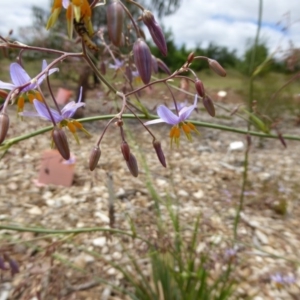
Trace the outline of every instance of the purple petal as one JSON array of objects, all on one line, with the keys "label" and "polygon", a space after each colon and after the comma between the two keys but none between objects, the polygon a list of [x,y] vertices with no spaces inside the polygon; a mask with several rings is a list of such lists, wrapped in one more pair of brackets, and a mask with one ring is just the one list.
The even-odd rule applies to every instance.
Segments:
[{"label": "purple petal", "polygon": [[155,120],[148,121],[143,124],[146,126],[159,123],[163,123],[165,121],[161,119],[153,119]]},{"label": "purple petal", "polygon": [[[50,116],[48,111],[45,105],[41,102],[35,99],[34,98],[33,103],[35,107],[35,108],[40,116],[41,117],[47,119],[48,121],[52,121],[51,116]],[[50,108],[51,113],[56,123],[57,123],[61,121],[64,119],[56,110]]]},{"label": "purple petal", "polygon": [[171,125],[175,125],[179,123],[180,121],[179,117],[176,115],[170,110],[165,106],[164,105],[160,105],[157,110],[157,113],[160,118],[166,123]]},{"label": "purple petal", "polygon": [[[59,69],[57,68],[51,68],[48,72],[48,73],[43,75],[38,79],[37,84],[38,85],[40,85],[46,77],[48,74],[48,76],[57,71],[59,71]],[[47,67],[48,66],[46,60],[43,60],[42,65],[42,71],[44,71]]]},{"label": "purple petal", "polygon": [[109,68],[111,68],[116,70],[122,67],[124,63],[125,62],[118,60],[120,59],[115,59],[115,64],[109,64]]},{"label": "purple petal", "polygon": [[[187,106],[188,102],[185,98],[185,101],[183,102],[176,103],[178,111],[179,111],[183,108]],[[171,110],[175,110],[176,108],[174,102],[170,107]]]},{"label": "purple petal", "polygon": [[73,101],[71,102],[69,102],[62,110],[62,115],[63,119],[68,119],[72,117],[75,113],[77,109],[83,106],[85,106],[85,103],[76,103]]},{"label": "purple petal", "polygon": [[80,92],[77,103],[81,103],[82,97],[82,89],[83,89],[81,85],[80,90]]},{"label": "purple petal", "polygon": [[6,83],[2,81],[0,81],[0,89],[4,89],[11,90],[15,88],[17,87],[15,85],[10,83]]},{"label": "purple petal", "polygon": [[17,63],[12,63],[10,66],[10,73],[11,79],[14,85],[17,86],[21,86],[29,82],[30,82],[31,78],[30,77],[24,69]]},{"label": "purple petal", "polygon": [[82,98],[82,87],[80,87],[80,92],[77,103],[76,103],[73,101],[72,101],[65,105],[65,106],[62,110],[62,114],[65,120],[66,119],[71,118],[75,113],[77,109],[85,105],[86,104],[81,102]]},{"label": "purple petal", "polygon": [[69,0],[63,0],[62,3],[63,6],[66,10],[68,8],[69,4]]},{"label": "purple petal", "polygon": [[182,108],[179,112],[179,116],[180,122],[184,121],[189,118],[189,117],[194,109],[196,108],[197,104],[197,98],[198,98],[196,94],[195,97],[194,104],[190,106]]},{"label": "purple petal", "polygon": [[31,111],[22,111],[24,112],[20,112],[19,115],[27,117],[40,117],[39,113]]},{"label": "purple petal", "polygon": [[47,63],[45,59],[42,61],[42,71],[46,69],[47,67]]}]

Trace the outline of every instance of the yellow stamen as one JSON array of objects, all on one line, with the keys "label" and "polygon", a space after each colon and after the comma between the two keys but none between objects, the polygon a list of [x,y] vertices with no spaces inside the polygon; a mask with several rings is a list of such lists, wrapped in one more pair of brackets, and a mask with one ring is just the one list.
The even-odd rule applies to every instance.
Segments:
[{"label": "yellow stamen", "polygon": [[37,100],[41,102],[43,102],[43,98],[40,92],[36,91],[35,90],[35,95]]},{"label": "yellow stamen", "polygon": [[72,121],[72,122],[76,128],[81,129],[83,128],[83,125],[79,122],[75,120]]},{"label": "yellow stamen", "polygon": [[73,122],[69,122],[68,121],[67,126],[71,133],[72,131],[73,135],[76,131],[76,127]]},{"label": "yellow stamen", "polygon": [[182,128],[183,130],[186,135],[190,134],[191,130],[192,130],[189,125],[184,123],[182,126]]},{"label": "yellow stamen", "polygon": [[178,126],[173,126],[171,129],[169,136],[170,136],[171,140],[171,147],[173,142],[174,141],[177,146],[179,146],[180,132],[180,130]]},{"label": "yellow stamen", "polygon": [[191,123],[188,122],[187,124],[190,128],[192,131],[196,131],[196,127]]},{"label": "yellow stamen", "polygon": [[19,112],[23,111],[24,107],[25,99],[23,96],[20,96],[18,99],[17,105],[18,109],[18,113]]},{"label": "yellow stamen", "polygon": [[187,124],[190,128],[191,130],[195,132],[195,133],[199,135],[200,133],[197,129],[194,124],[188,122]]},{"label": "yellow stamen", "polygon": [[28,93],[27,97],[28,97],[29,102],[32,104],[34,99],[36,98],[34,94]]},{"label": "yellow stamen", "polygon": [[55,11],[54,10],[62,7],[62,0],[54,0],[54,1],[51,12]]},{"label": "yellow stamen", "polygon": [[185,123],[183,123],[182,126],[182,128],[186,136],[189,141],[192,141],[191,130],[191,128]]}]

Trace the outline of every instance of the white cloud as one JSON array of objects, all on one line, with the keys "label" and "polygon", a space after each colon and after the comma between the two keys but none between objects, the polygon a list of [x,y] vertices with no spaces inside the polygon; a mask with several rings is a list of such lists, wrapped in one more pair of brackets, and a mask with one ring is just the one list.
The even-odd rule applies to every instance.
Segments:
[{"label": "white cloud", "polygon": [[[208,1],[200,0],[182,0],[182,4],[179,10],[173,15],[164,18],[163,22],[166,28],[170,28],[173,32],[175,41],[177,45],[185,44],[188,48],[192,48],[199,44],[205,46],[212,42],[218,45],[227,47],[230,49],[237,49],[239,54],[243,54],[248,38],[254,38],[256,31],[256,25],[258,14],[258,1],[240,0],[212,0]],[[299,0],[291,0],[287,1],[281,0],[263,0],[263,27],[261,31],[261,37],[268,45],[272,51],[280,46],[287,49],[291,39],[296,47],[300,47],[300,22],[294,24],[285,35],[279,30],[281,26],[286,26],[289,18],[283,16],[289,11],[290,22],[299,18]],[[51,0],[1,0],[1,6],[0,33],[6,35],[9,29],[13,29],[16,34],[19,27],[25,27],[32,24],[31,7],[34,5],[46,8],[50,8]],[[283,21],[280,26],[276,25],[279,21]]]},{"label": "white cloud", "polygon": [[18,33],[18,28],[28,26],[32,24],[32,11],[31,9],[33,5],[41,7],[50,8],[50,0],[26,0],[28,1],[20,0],[2,0],[0,4],[1,13],[0,24],[0,34],[6,35],[10,29],[13,29],[14,33]]},{"label": "white cloud", "polygon": [[[194,47],[198,44],[205,46],[212,42],[218,45],[227,47],[231,49],[237,49],[240,55],[244,52],[248,39],[254,38],[256,33],[257,28],[256,24],[258,16],[258,1],[240,0],[215,0],[207,1],[183,0],[183,4],[175,14],[165,18],[164,23],[167,29],[169,28],[173,31],[174,39],[178,45],[186,44],[188,48]],[[287,48],[289,39],[293,40],[296,46],[300,48],[300,23],[295,23],[285,35],[279,29],[287,23],[287,18],[282,16],[290,11],[290,19],[295,21],[298,17],[297,13],[299,10],[299,0],[280,1],[268,0],[264,0],[263,13],[263,25],[260,36],[267,44],[271,51],[277,49],[279,45],[283,48]],[[279,21],[282,21],[281,25],[277,25]]]}]

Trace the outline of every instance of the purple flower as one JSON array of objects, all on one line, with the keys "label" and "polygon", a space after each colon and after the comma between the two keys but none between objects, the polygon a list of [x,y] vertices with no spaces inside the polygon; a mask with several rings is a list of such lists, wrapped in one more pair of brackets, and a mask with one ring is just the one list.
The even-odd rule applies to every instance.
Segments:
[{"label": "purple flower", "polygon": [[48,121],[52,122],[52,117],[55,123],[60,123],[60,127],[66,126],[74,136],[78,144],[79,140],[76,131],[78,129],[82,130],[86,135],[91,136],[89,133],[82,125],[79,121],[71,119],[75,113],[78,108],[85,106],[85,103],[81,103],[82,95],[82,89],[81,87],[78,102],[72,101],[65,105],[61,110],[61,113],[54,109],[49,108],[50,114],[45,104],[35,99],[34,98],[33,103],[37,112],[23,112],[18,114],[29,117],[40,117],[45,119]]},{"label": "purple flower", "polygon": [[194,100],[194,104],[190,106],[186,106],[180,109],[178,115],[174,114],[171,110],[164,105],[160,105],[157,109],[157,113],[160,118],[154,120],[148,121],[144,123],[146,125],[150,125],[160,123],[166,123],[172,125],[177,125],[185,121],[188,119],[192,112],[197,106],[197,102],[198,98],[196,94],[195,96]]},{"label": "purple flower", "polygon": [[276,275],[271,275],[270,277],[271,281],[273,281],[277,287],[279,289],[283,288],[284,285],[289,285],[295,283],[296,279],[293,275],[283,275],[279,273],[274,274]]},{"label": "purple flower", "polygon": [[[32,83],[24,88],[23,88],[21,92],[28,92],[29,90],[36,89],[42,82],[46,77],[47,75],[45,74],[41,76],[38,80],[32,80],[26,71],[22,68],[20,64],[16,63],[12,63],[10,66],[10,75],[12,82],[13,83],[7,83],[0,81],[0,89],[3,89],[12,90],[19,87],[31,82]],[[49,70],[48,75],[49,75],[59,70],[57,69],[59,68],[53,68]],[[42,67],[42,72],[47,66],[47,64],[45,60],[43,60]]]},{"label": "purple flower", "polygon": [[[185,101],[183,102],[176,103],[176,105],[179,112],[182,108],[183,108],[187,106],[188,102],[189,101],[185,99]],[[170,107],[171,110],[176,110],[175,104],[172,104]]]},{"label": "purple flower", "polygon": [[132,74],[133,79],[134,79],[136,84],[138,84],[142,83],[142,80],[138,71],[139,70],[136,70],[131,72]]},{"label": "purple flower", "polygon": [[109,64],[109,68],[116,70],[116,71],[122,68],[124,64],[124,62],[118,59],[115,59],[115,64]]},{"label": "purple flower", "polygon": [[63,0],[62,3],[63,7],[66,9],[67,9],[70,3],[70,1],[68,0]]},{"label": "purple flower", "polygon": [[56,123],[58,123],[64,120],[70,119],[75,113],[77,109],[83,106],[85,106],[85,103],[81,102],[82,94],[82,88],[81,88],[79,97],[78,102],[72,101],[65,105],[61,110],[61,115],[57,110],[50,108],[51,116],[45,104],[35,99],[34,98],[33,103],[37,112],[25,112],[19,114],[23,116],[34,117],[41,117],[47,120],[52,122],[52,116]]},{"label": "purple flower", "polygon": [[197,101],[199,96],[195,95],[194,104],[190,106],[184,106],[179,110],[178,115],[174,114],[171,110],[164,105],[160,105],[157,110],[157,113],[160,118],[154,120],[148,121],[143,124],[150,125],[160,123],[166,123],[173,126],[170,131],[171,145],[174,140],[178,147],[179,143],[180,133],[180,129],[183,130],[188,140],[190,141],[192,140],[191,135],[191,131],[198,132],[194,125],[188,122],[185,122],[189,117],[194,109],[197,107]]}]

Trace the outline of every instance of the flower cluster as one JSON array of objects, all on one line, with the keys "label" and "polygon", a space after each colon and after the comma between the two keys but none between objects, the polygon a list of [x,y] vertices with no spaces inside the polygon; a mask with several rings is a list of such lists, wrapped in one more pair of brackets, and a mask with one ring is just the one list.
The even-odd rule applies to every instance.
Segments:
[{"label": "flower cluster", "polygon": [[[38,79],[36,78],[31,79],[27,72],[23,69],[21,65],[17,63],[12,63],[10,66],[10,76],[13,83],[8,83],[0,81],[0,89],[14,90],[18,90],[17,102],[18,112],[23,111],[25,100],[28,100],[31,104],[35,98],[40,101],[44,101],[41,95],[37,90],[45,78],[46,74],[41,75]],[[47,62],[43,59],[42,68],[43,72],[47,67]],[[49,70],[48,75],[50,75],[58,70],[58,68],[53,68]]]},{"label": "flower cluster", "polygon": [[[158,159],[162,166],[167,167],[166,159],[160,143],[152,132],[149,125],[163,123],[171,125],[169,136],[171,145],[179,146],[181,134],[185,135],[188,141],[192,142],[192,134],[199,134],[193,122],[189,121],[192,112],[197,109],[199,99],[210,115],[215,116],[214,102],[206,92],[203,84],[191,67],[193,61],[199,59],[205,60],[213,71],[221,76],[225,76],[226,72],[215,60],[190,54],[181,68],[172,73],[164,62],[152,54],[145,40],[145,36],[141,27],[145,26],[149,32],[153,41],[163,56],[168,56],[167,44],[162,30],[151,11],[134,1],[129,1],[131,5],[135,5],[138,9],[140,16],[136,18],[132,16],[122,0],[112,0],[101,3],[96,1],[80,0],[54,0],[46,28],[52,29],[64,9],[66,17],[68,36],[73,39],[73,28],[82,40],[82,51],[78,53],[68,53],[64,51],[55,50],[56,57],[49,66],[44,59],[41,72],[31,79],[21,64],[14,62],[10,65],[11,84],[0,81],[0,96],[5,99],[0,109],[0,144],[4,143],[8,132],[10,123],[6,105],[17,103],[17,110],[23,121],[28,117],[39,117],[52,123],[52,142],[66,161],[70,160],[70,151],[67,136],[65,129],[69,130],[79,144],[78,130],[90,136],[83,126],[80,120],[74,119],[75,112],[85,106],[82,96],[86,92],[87,84],[81,88],[77,102],[71,101],[61,108],[55,98],[50,81],[47,77],[59,69],[54,67],[68,58],[72,59],[83,60],[91,69],[95,78],[109,90],[106,95],[111,92],[122,100],[122,107],[109,121],[91,151],[89,162],[90,171],[95,169],[101,156],[101,143],[104,135],[111,124],[116,124],[120,131],[120,145],[121,153],[131,174],[136,177],[139,171],[137,161],[126,140],[126,135],[123,125],[123,115],[125,111],[129,111],[152,138],[152,144]],[[173,108],[169,108],[165,105],[159,105],[157,109],[157,119],[151,115],[146,105],[142,103],[140,97],[144,89],[151,89],[158,84],[163,84],[167,86],[176,78],[182,78],[194,84],[195,93],[193,104],[188,104],[192,99],[188,99],[183,103],[177,102],[174,94],[170,91],[173,101]],[[106,10],[106,23],[95,32],[92,23],[92,11],[100,6]],[[51,96],[50,100],[44,96],[42,82],[47,78],[47,87]],[[152,75],[159,72],[161,70],[168,75],[158,80]],[[30,50],[29,46],[14,44],[16,48]],[[26,100],[34,109],[24,111]],[[97,55],[91,56],[87,48],[97,51]],[[113,82],[118,77],[122,77],[121,90],[119,78],[117,83]],[[194,78],[184,76],[188,71]],[[106,79],[113,72],[112,80]],[[33,51],[38,51],[39,47],[33,47]],[[19,60],[23,62],[21,50]],[[142,118],[149,120],[143,124]],[[113,71],[107,72],[107,67]]]},{"label": "flower cluster", "polygon": [[199,133],[194,125],[186,120],[188,119],[193,111],[197,106],[198,95],[195,95],[194,100],[194,104],[187,107],[187,102],[182,103],[177,106],[178,114],[173,113],[171,110],[164,105],[160,105],[157,110],[158,117],[160,118],[143,123],[148,126],[149,125],[160,123],[166,123],[173,126],[170,131],[171,146],[174,142],[178,147],[179,145],[181,130],[182,130],[186,136],[189,141],[193,141],[192,140],[191,132]]},{"label": "flower cluster", "polygon": [[54,0],[50,16],[47,23],[46,28],[49,29],[54,26],[62,9],[62,8],[66,9],[66,14],[68,33],[69,37],[72,37],[73,33],[73,29],[74,19],[78,23],[83,20],[89,34],[92,35],[93,33],[93,27],[91,21],[91,16],[92,12],[88,0]]}]

